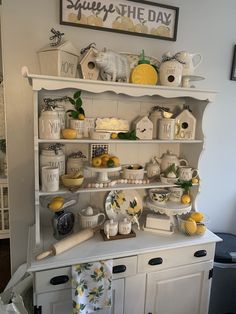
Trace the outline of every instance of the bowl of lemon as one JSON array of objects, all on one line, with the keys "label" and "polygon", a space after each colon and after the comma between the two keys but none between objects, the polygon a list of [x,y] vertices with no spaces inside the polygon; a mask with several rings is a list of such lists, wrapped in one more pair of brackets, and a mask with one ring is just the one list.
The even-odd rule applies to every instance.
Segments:
[{"label": "bowl of lemon", "polygon": [[206,215],[201,212],[191,211],[193,212],[191,212],[187,214],[178,216],[178,228],[180,232],[186,234],[184,235],[193,236],[199,236],[204,235],[207,228],[206,227],[207,221],[208,223],[208,217],[207,219]]}]

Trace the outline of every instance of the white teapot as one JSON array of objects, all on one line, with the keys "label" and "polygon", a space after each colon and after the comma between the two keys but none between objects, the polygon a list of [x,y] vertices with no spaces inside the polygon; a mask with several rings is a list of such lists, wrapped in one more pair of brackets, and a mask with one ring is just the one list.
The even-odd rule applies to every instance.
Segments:
[{"label": "white teapot", "polygon": [[183,62],[183,70],[182,74],[183,76],[188,75],[194,75],[194,73],[195,69],[199,66],[202,61],[202,57],[200,53],[190,53],[185,51],[181,51],[176,54],[177,59],[182,62]]},{"label": "white teapot", "polygon": [[160,165],[158,161],[157,162],[156,157],[153,157],[149,163],[148,162],[146,166],[147,176],[149,178],[154,178],[159,176],[161,171]]},{"label": "white teapot", "polygon": [[179,165],[183,165],[187,166],[188,165],[188,161],[184,159],[179,159],[176,155],[172,153],[168,150],[167,152],[163,154],[161,158],[159,158],[155,157],[156,161],[157,159],[160,164],[161,170],[163,173],[167,168],[173,164],[177,167],[181,166]]}]

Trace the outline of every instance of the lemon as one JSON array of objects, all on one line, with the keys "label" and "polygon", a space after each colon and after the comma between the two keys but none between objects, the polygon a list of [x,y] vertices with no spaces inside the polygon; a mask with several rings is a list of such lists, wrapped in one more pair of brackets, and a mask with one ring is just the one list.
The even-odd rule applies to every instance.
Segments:
[{"label": "lemon", "polygon": [[188,205],[186,204],[190,204],[191,200],[190,196],[187,194],[183,194],[181,198],[181,201],[182,203]]},{"label": "lemon", "polygon": [[112,133],[111,135],[111,139],[115,139],[118,138],[118,134],[116,133]]},{"label": "lemon", "polygon": [[204,214],[200,212],[194,212],[193,213],[192,212],[190,216],[194,221],[198,222],[201,222],[204,218]]},{"label": "lemon", "polygon": [[153,66],[149,64],[138,64],[133,70],[130,77],[131,83],[137,84],[152,85],[156,85],[158,80],[158,77],[157,72]]},{"label": "lemon", "polygon": [[64,203],[64,200],[53,200],[49,203],[48,208],[50,209],[54,212],[55,212],[59,211],[62,207]]},{"label": "lemon", "polygon": [[197,225],[195,221],[192,218],[188,218],[185,222],[185,231],[188,235],[192,235],[196,233],[197,229]]},{"label": "lemon", "polygon": [[78,119],[80,120],[84,120],[85,119],[85,115],[81,113],[79,114],[78,115]]},{"label": "lemon", "polygon": [[65,128],[66,129],[62,129],[62,134],[63,138],[68,139],[72,139],[76,138],[77,134],[77,131],[75,129]]},{"label": "lemon", "polygon": [[109,156],[103,156],[102,158],[101,156],[102,162],[102,166],[106,167],[107,165],[107,163],[110,158]]},{"label": "lemon", "polygon": [[98,156],[93,158],[92,159],[92,165],[95,167],[100,167],[102,164],[102,158]]},{"label": "lemon", "polygon": [[204,234],[206,230],[206,226],[202,223],[198,223],[200,224],[197,224],[197,227],[196,234],[201,235],[203,235]]},{"label": "lemon", "polygon": [[194,184],[198,184],[199,183],[199,179],[197,178],[192,178],[192,183]]},{"label": "lemon", "polygon": [[114,162],[114,166],[116,167],[119,166],[120,162],[119,158],[115,156],[113,156],[109,158]]}]

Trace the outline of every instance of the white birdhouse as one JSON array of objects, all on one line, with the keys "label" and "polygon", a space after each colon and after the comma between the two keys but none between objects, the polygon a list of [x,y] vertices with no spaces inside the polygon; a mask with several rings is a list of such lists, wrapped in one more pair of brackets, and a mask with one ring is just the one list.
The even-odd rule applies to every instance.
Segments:
[{"label": "white birdhouse", "polygon": [[57,46],[51,46],[50,44],[38,51],[38,54],[40,66],[40,73],[44,75],[60,76],[67,77],[76,77],[78,61],[79,51],[68,41],[63,42]]},{"label": "white birdhouse", "polygon": [[95,51],[93,48],[89,48],[81,57],[79,63],[79,67],[81,74],[82,78],[85,79],[97,80],[99,75],[99,70],[96,65],[95,62],[96,54],[95,56]]},{"label": "white birdhouse", "polygon": [[196,122],[196,118],[193,115],[188,109],[185,109],[175,118],[176,122],[176,132],[175,139],[183,139],[190,140],[195,139]]},{"label": "white birdhouse", "polygon": [[139,117],[133,122],[133,126],[136,132],[136,136],[140,139],[143,140],[152,139],[153,135],[153,124],[151,120],[146,116],[141,116],[143,117]]}]

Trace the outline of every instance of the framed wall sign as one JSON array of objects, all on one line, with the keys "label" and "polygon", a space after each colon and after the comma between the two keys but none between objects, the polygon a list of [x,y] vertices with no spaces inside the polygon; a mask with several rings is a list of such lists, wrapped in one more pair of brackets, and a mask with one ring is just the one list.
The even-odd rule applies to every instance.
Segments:
[{"label": "framed wall sign", "polygon": [[116,32],[134,35],[161,39],[175,41],[177,37],[177,31],[179,8],[173,6],[165,5],[147,1],[133,0],[99,0],[95,1],[73,0],[60,0],[60,24],[90,28],[99,30]]},{"label": "framed wall sign", "polygon": [[234,47],[233,59],[232,62],[231,75],[230,79],[233,80],[235,80],[236,82],[236,44]]}]

